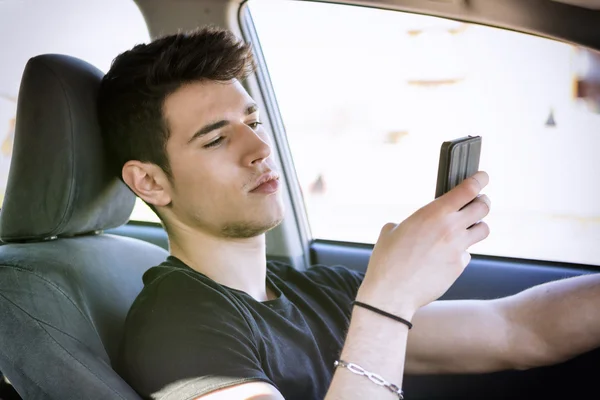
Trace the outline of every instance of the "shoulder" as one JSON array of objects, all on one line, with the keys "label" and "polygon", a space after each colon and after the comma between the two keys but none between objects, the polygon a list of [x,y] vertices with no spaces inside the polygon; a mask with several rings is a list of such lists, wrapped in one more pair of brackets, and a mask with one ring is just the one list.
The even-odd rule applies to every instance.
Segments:
[{"label": "shoulder", "polygon": [[144,276],[144,287],[134,302],[128,313],[121,342],[118,371],[133,383],[135,388],[154,387],[159,382],[175,381],[191,371],[200,371],[198,361],[217,356],[227,349],[235,355],[253,354],[255,350],[255,333],[248,321],[248,316],[233,296],[215,282],[199,273],[172,265],[167,262],[148,270]]},{"label": "shoulder", "polygon": [[[200,297],[191,298],[172,291],[166,291],[175,297],[172,302],[162,301],[161,289],[171,285],[171,278],[167,277],[156,287],[158,295],[150,302],[144,302],[128,316],[116,367],[120,375],[139,393],[145,398],[196,398],[217,389],[252,381],[263,381],[273,384],[261,369],[258,343],[255,332],[250,328],[244,315],[222,296],[212,297],[219,303]],[[193,300],[200,299],[200,306]],[[176,272],[172,278],[178,278]],[[187,303],[179,300],[186,299]]]},{"label": "shoulder", "polygon": [[171,333],[181,327],[190,327],[198,323],[214,323],[221,320],[223,315],[228,315],[231,324],[246,325],[246,319],[238,301],[223,287],[209,278],[189,268],[182,268],[167,261],[160,265],[150,269],[143,275],[144,286],[132,305],[129,311],[126,322],[126,331],[130,333],[135,332],[143,332],[144,337],[154,337],[149,332],[161,332],[168,328]]},{"label": "shoulder", "polygon": [[167,300],[170,305],[177,301],[181,301],[205,299],[213,301],[219,298],[224,299],[228,292],[220,285],[206,276],[188,267],[173,257],[169,257],[165,262],[146,271],[143,277],[144,286],[138,300],[144,301],[150,294],[154,299]]}]

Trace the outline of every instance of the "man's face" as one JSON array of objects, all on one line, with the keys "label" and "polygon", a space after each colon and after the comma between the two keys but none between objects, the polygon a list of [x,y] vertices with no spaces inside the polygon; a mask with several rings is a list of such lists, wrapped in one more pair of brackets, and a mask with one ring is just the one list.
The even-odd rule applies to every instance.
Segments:
[{"label": "man's face", "polygon": [[198,228],[218,236],[240,238],[252,237],[263,233],[279,224],[283,218],[283,208],[280,185],[266,135],[261,124],[256,105],[240,83],[235,80],[228,83],[219,83],[210,81],[188,84],[167,97],[163,109],[170,131],[167,149],[173,179],[170,188],[171,203],[170,212],[180,223],[192,228]]}]

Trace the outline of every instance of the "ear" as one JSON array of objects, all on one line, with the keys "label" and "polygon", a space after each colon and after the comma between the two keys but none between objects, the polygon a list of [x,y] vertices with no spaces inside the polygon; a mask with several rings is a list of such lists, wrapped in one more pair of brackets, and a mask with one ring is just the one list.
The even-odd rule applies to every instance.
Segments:
[{"label": "ear", "polygon": [[146,163],[135,160],[130,160],[123,166],[122,175],[124,182],[130,187],[133,192],[143,200],[148,203],[158,207],[163,207],[171,204],[171,187],[170,180],[162,169],[157,165],[150,163]]}]

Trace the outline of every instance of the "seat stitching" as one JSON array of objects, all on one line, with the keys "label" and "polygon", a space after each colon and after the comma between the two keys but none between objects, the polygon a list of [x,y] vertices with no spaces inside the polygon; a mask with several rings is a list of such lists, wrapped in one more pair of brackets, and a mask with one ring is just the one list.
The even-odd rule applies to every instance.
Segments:
[{"label": "seat stitching", "polygon": [[[76,362],[84,367],[94,376],[108,388],[120,397],[120,398],[126,400],[119,393],[110,386],[101,378],[97,375],[86,365],[75,357],[63,346],[51,335],[45,327],[46,324],[33,317],[28,313],[13,302],[0,293],[0,295],[23,312],[32,318],[47,335],[55,344],[72,358]],[[52,327],[65,335],[70,336],[58,328]]]},{"label": "seat stitching", "polygon": [[[49,335],[56,344],[58,346],[70,356],[76,362],[84,367],[94,376],[121,399],[125,400],[125,398],[120,395],[116,390],[109,385],[101,378],[96,374],[85,364],[76,358],[49,333],[44,326],[40,322],[40,325],[44,331]],[[117,376],[118,374],[114,370],[113,371]],[[62,332],[61,330],[58,331]]]},{"label": "seat stitching", "polygon": [[40,65],[42,65],[53,75],[60,86],[61,90],[68,105],[67,107],[69,115],[70,150],[73,152],[71,160],[69,172],[71,176],[69,187],[69,192],[66,206],[63,212],[63,214],[59,223],[49,234],[50,236],[54,236],[56,232],[59,232],[66,227],[74,212],[75,182],[75,172],[76,156],[74,153],[76,137],[74,133],[73,120],[71,105],[71,100],[67,93],[64,80],[63,80],[61,75],[57,74],[53,68],[45,62],[41,61]]},{"label": "seat stitching", "polygon": [[[42,387],[36,380],[31,377],[27,375],[27,379],[38,387],[41,392],[42,392],[49,397],[50,397],[48,392],[42,388]],[[14,363],[13,359],[1,349],[0,348],[0,353],[5,357],[12,363]]]},{"label": "seat stitching", "polygon": [[17,266],[10,266],[0,265],[0,268],[7,268],[16,269],[21,271],[26,272],[35,276],[54,288],[66,298],[79,312],[84,319],[93,327],[96,334],[101,343],[103,343],[101,338],[94,323],[62,289],[57,285],[40,275],[33,271]]},{"label": "seat stitching", "polygon": [[[4,298],[8,302],[10,303],[32,319],[37,322],[51,327],[56,330],[62,333],[70,338],[74,340],[86,348],[91,352],[94,352],[90,347],[75,337],[55,326],[36,317],[32,315],[24,309],[14,302],[1,293],[0,292],[0,297]],[[112,364],[111,367],[112,369]]]}]

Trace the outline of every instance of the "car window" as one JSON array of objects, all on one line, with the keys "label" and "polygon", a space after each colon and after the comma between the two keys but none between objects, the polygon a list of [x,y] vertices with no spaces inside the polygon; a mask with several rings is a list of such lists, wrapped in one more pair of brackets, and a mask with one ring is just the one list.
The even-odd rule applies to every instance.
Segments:
[{"label": "car window", "polygon": [[[148,42],[150,38],[144,18],[132,0],[54,0],[44,1],[22,0],[0,1],[0,48],[3,55],[0,67],[0,202],[4,197],[10,164],[16,117],[16,105],[21,78],[25,65],[30,58],[45,53],[59,53],[81,58],[106,72],[115,56],[138,43]],[[158,221],[153,213],[139,200],[131,219],[150,221]]]},{"label": "car window", "polygon": [[576,46],[523,33],[417,14],[313,2],[250,0],[249,7],[285,127],[313,238],[347,242],[374,243],[384,223],[401,221],[434,198],[441,142],[469,135],[481,135],[483,140],[480,168],[490,174],[491,182],[486,191],[494,203],[488,219],[491,237],[471,249],[477,254],[600,265],[600,203],[598,199],[600,131],[599,101],[584,95],[584,77],[599,76],[598,54]]}]

